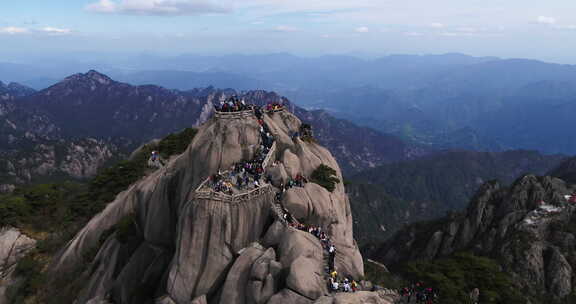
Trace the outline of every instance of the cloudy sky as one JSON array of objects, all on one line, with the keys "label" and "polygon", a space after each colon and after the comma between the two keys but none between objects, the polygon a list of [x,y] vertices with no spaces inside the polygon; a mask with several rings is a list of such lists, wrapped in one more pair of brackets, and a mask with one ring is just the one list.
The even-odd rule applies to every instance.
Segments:
[{"label": "cloudy sky", "polygon": [[16,54],[38,54],[83,52],[138,53],[147,52],[163,54],[195,53],[204,54],[288,52],[302,55],[340,54],[350,53],[374,56],[396,53],[423,54],[459,52],[473,55],[534,58],[557,62],[576,63],[576,0],[537,1],[533,0],[353,0],[87,0],[61,0],[53,1],[21,0],[2,2],[0,9],[0,56],[10,57]]}]

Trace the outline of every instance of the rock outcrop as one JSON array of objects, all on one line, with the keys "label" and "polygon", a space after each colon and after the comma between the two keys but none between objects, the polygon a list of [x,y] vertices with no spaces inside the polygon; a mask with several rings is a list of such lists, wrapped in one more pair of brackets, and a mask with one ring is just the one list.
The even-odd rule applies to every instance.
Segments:
[{"label": "rock outcrop", "polygon": [[8,304],[7,293],[8,288],[15,286],[21,281],[21,278],[17,277],[15,273],[16,266],[19,260],[24,257],[27,253],[35,247],[36,241],[23,234],[18,229],[7,227],[0,229],[0,304]]},{"label": "rock outcrop", "polygon": [[[276,139],[271,160],[283,173],[273,177],[271,183],[238,198],[228,199],[225,195],[196,192],[199,185],[210,175],[221,170],[226,170],[236,163],[253,157],[261,143],[260,126],[253,115],[231,115],[213,118],[200,127],[198,134],[185,152],[118,195],[103,211],[92,219],[68,244],[54,261],[50,270],[55,276],[62,275],[80,265],[87,252],[97,248],[98,254],[84,275],[88,283],[77,299],[77,304],[105,300],[117,303],[140,303],[153,300],[157,303],[312,303],[321,297],[328,295],[322,245],[317,238],[308,233],[286,225],[274,210],[275,198],[275,183],[286,183],[288,178],[297,174],[308,176],[322,163],[335,169],[339,180],[343,180],[338,164],[327,150],[315,143],[303,142],[300,138],[289,136],[299,130],[301,121],[286,110],[264,115],[263,120]],[[363,275],[362,258],[353,237],[350,206],[342,183],[338,183],[333,193],[311,182],[304,187],[288,189],[282,203],[302,222],[322,227],[330,236],[337,249],[335,266],[339,273],[359,280]],[[132,234],[128,237],[119,229],[117,223],[131,218]],[[350,303],[339,299],[337,303]]]},{"label": "rock outcrop", "polygon": [[575,206],[572,199],[576,186],[568,184],[559,178],[527,175],[520,178],[509,187],[503,187],[497,182],[489,182],[483,185],[477,193],[464,214],[452,215],[437,221],[426,224],[414,224],[403,230],[372,253],[372,257],[390,265],[409,260],[429,260],[450,255],[458,251],[469,250],[477,254],[495,258],[512,277],[516,285],[532,297],[560,300],[572,293],[575,262],[572,253],[576,246],[575,237],[573,228],[576,223]]},{"label": "rock outcrop", "polygon": [[20,140],[20,144],[28,147],[18,150],[0,151],[1,156],[0,163],[0,183],[6,183],[4,187],[0,185],[0,192],[10,192],[10,184],[22,184],[66,177],[77,179],[85,179],[95,176],[98,170],[100,169],[112,159],[120,154],[118,146],[108,141],[89,138],[77,140],[47,140],[43,138]]}]

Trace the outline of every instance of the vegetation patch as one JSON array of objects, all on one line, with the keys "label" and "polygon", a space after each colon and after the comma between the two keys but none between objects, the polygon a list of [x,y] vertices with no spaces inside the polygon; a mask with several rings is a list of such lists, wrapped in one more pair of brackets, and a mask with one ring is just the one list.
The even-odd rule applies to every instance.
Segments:
[{"label": "vegetation patch", "polygon": [[[69,182],[32,185],[16,189],[13,193],[0,195],[0,227],[13,226],[33,235],[42,235],[38,238],[37,249],[18,263],[17,272],[27,279],[19,287],[11,291],[13,303],[24,303],[35,297],[35,302],[44,303],[72,303],[85,282],[81,279],[81,275],[91,263],[106,238],[101,238],[100,245],[88,252],[83,258],[83,262],[72,273],[61,278],[51,278],[49,285],[44,277],[44,270],[54,254],[98,213],[121,192],[147,174],[149,170],[147,163],[152,150],[159,151],[163,158],[183,153],[198,132],[194,129],[187,129],[179,133],[170,135],[155,145],[146,145],[130,160],[122,161],[102,171],[88,183],[77,183]],[[138,228],[133,214],[124,218],[105,234],[108,236],[115,231],[119,242],[129,241],[138,236]]]},{"label": "vegetation patch", "polygon": [[316,143],[316,141],[314,137],[313,138],[312,128],[310,124],[303,123],[300,127],[299,132],[300,133],[300,137],[304,142],[311,143]]},{"label": "vegetation patch", "polygon": [[10,290],[8,296],[11,303],[24,303],[25,299],[33,295],[36,290],[46,282],[44,274],[42,273],[43,263],[39,259],[37,251],[33,250],[20,260],[17,265],[14,272],[15,276],[22,278],[23,281],[21,282],[16,290]]},{"label": "vegetation patch", "polygon": [[411,281],[421,281],[427,286],[432,286],[440,289],[440,296],[442,303],[449,304],[469,303],[469,292],[478,287],[480,291],[479,303],[501,303],[514,304],[526,303],[526,301],[522,296],[515,288],[511,279],[508,274],[500,270],[500,266],[494,260],[469,253],[464,252],[455,254],[453,256],[433,261],[423,261],[409,262],[401,267],[401,271],[404,276]]},{"label": "vegetation patch", "polygon": [[310,179],[312,183],[313,182],[318,184],[326,189],[331,192],[333,192],[337,183],[341,182],[337,177],[337,172],[332,168],[323,164],[322,164],[313,171]]}]

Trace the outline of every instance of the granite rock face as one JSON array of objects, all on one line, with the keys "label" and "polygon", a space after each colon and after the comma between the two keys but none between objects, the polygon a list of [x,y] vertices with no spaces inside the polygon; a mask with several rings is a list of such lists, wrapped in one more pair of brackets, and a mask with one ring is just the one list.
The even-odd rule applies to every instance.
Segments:
[{"label": "granite rock face", "polygon": [[7,227],[0,229],[0,304],[9,304],[6,293],[8,288],[17,284],[21,281],[14,272],[18,261],[22,258],[31,250],[35,247],[36,241],[33,239],[23,234],[18,229]]},{"label": "granite rock face", "polygon": [[390,265],[403,261],[420,259],[431,260],[463,250],[471,250],[477,254],[494,257],[511,276],[518,287],[527,291],[528,295],[538,297],[543,296],[559,300],[563,299],[574,290],[573,281],[575,263],[571,253],[575,248],[574,235],[570,227],[576,223],[576,206],[570,201],[576,187],[557,178],[527,175],[518,179],[509,187],[503,187],[497,182],[490,182],[483,185],[472,200],[468,208],[463,214],[450,216],[424,226],[413,225],[401,231],[392,239],[386,242],[378,249],[371,253],[372,257]]},{"label": "granite rock face", "polygon": [[[323,250],[319,240],[310,234],[285,225],[272,212],[276,188],[267,186],[241,200],[230,201],[216,196],[201,196],[195,190],[210,174],[230,168],[236,162],[252,158],[260,143],[259,124],[253,116],[241,117],[232,114],[229,118],[213,118],[200,127],[198,134],[185,152],[118,195],[103,211],[92,219],[68,244],[54,261],[50,269],[55,275],[64,274],[80,264],[85,253],[96,248],[98,253],[89,270],[84,275],[88,282],[77,300],[78,304],[105,298],[115,303],[140,303],[153,300],[157,303],[312,303],[317,299],[328,295],[323,258]],[[321,226],[330,236],[337,249],[335,266],[339,273],[358,279],[363,276],[362,258],[353,237],[352,220],[349,203],[342,183],[338,183],[333,193],[315,184],[309,183],[303,188],[293,188],[288,191],[283,202],[288,210],[293,211],[301,222]],[[276,149],[272,159],[279,162],[274,170],[280,167],[282,172],[275,177],[277,183],[286,182],[289,177],[299,173],[307,177],[322,163],[335,169],[340,180],[342,176],[338,164],[326,148],[289,136],[299,129],[301,122],[297,117],[285,111],[265,115],[264,120],[276,138]],[[119,238],[113,226],[125,218],[131,218],[135,233],[128,238]]]}]

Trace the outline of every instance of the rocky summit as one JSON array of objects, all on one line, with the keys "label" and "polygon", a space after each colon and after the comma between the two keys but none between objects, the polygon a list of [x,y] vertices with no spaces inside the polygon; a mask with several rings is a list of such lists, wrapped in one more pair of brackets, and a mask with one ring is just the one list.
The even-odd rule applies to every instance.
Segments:
[{"label": "rocky summit", "polygon": [[[301,121],[287,110],[279,109],[262,114],[258,120],[252,111],[217,113],[201,126],[186,151],[122,192],[85,226],[60,252],[49,267],[53,282],[69,279],[75,273],[74,282],[82,282],[75,303],[303,303],[391,303],[396,297],[395,292],[365,290],[354,293],[329,292],[328,277],[331,270],[337,271],[334,278],[354,280],[361,284],[364,274],[363,260],[353,236],[351,211],[338,164],[328,150],[319,145],[311,138],[303,135]],[[239,174],[235,174],[238,164],[258,158],[261,170],[243,185]],[[333,189],[314,179],[315,171],[325,167],[333,168]],[[335,256],[328,253],[328,246],[335,247]],[[87,261],[90,265],[82,273],[78,272]],[[90,261],[85,260],[93,251],[96,256]]]}]

